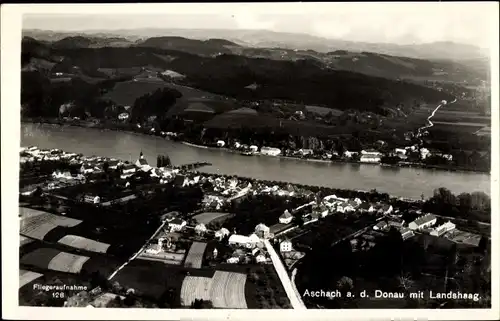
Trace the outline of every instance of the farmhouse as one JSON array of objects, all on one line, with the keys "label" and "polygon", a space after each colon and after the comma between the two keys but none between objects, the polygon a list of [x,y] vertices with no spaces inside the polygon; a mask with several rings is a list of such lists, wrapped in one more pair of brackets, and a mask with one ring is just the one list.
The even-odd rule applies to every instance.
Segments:
[{"label": "farmhouse", "polygon": [[455,224],[449,221],[437,227],[432,231],[431,230],[430,235],[436,236],[440,236],[446,233],[455,229]]},{"label": "farmhouse", "polygon": [[125,112],[123,113],[122,113],[118,115],[118,119],[122,121],[127,120],[129,118],[129,114]]},{"label": "farmhouse", "polygon": [[409,228],[412,230],[419,230],[433,226],[436,223],[437,219],[434,215],[430,214],[425,215],[418,218],[414,221],[410,223],[409,224]]},{"label": "farmhouse", "polygon": [[403,227],[400,231],[403,240],[406,240],[414,236],[415,235],[413,231],[407,228],[405,228]]},{"label": "farmhouse", "polygon": [[280,252],[284,253],[285,252],[289,252],[293,250],[293,246],[291,241],[288,239],[284,239],[280,244]]},{"label": "farmhouse", "polygon": [[259,237],[257,235],[253,234],[249,237],[241,235],[234,234],[229,237],[228,243],[229,241],[229,245],[238,246],[249,248],[251,248],[255,247],[258,242],[260,241]]},{"label": "farmhouse", "polygon": [[385,229],[388,225],[388,223],[384,221],[381,221],[379,222],[374,226],[373,227],[374,230],[381,230]]},{"label": "farmhouse", "polygon": [[170,228],[171,232],[177,231],[181,231],[183,227],[185,227],[187,223],[183,220],[179,218],[175,218],[175,219],[168,223]]},{"label": "farmhouse", "polygon": [[255,227],[255,234],[259,237],[266,238],[269,236],[270,228],[265,225],[261,223]]},{"label": "farmhouse", "polygon": [[362,203],[358,208],[359,211],[363,213],[370,213],[374,212],[375,208],[374,207],[371,203],[365,202],[366,203]]},{"label": "farmhouse", "polygon": [[281,152],[282,151],[278,148],[268,147],[263,146],[261,149],[261,154],[265,155],[274,156],[278,156]]},{"label": "farmhouse", "polygon": [[84,195],[83,200],[84,202],[89,203],[96,204],[100,203],[100,197],[95,195],[93,195],[87,194],[89,195]]},{"label": "farmhouse", "polygon": [[379,152],[375,152],[361,151],[362,154],[360,158],[360,162],[369,163],[379,163],[381,160],[381,155]]},{"label": "farmhouse", "polygon": [[219,230],[215,232],[215,237],[220,240],[226,236],[228,236],[230,234],[229,230],[225,228],[223,228],[219,229]]},{"label": "farmhouse", "polygon": [[205,224],[201,223],[197,225],[196,224],[195,231],[198,235],[202,235],[207,232],[207,228],[206,228]]},{"label": "farmhouse", "polygon": [[293,217],[289,211],[287,210],[285,210],[283,214],[279,217],[279,223],[284,224],[288,224],[292,222]]},{"label": "farmhouse", "polygon": [[123,174],[131,174],[136,172],[136,167],[132,164],[126,164],[123,168]]},{"label": "farmhouse", "polygon": [[385,204],[381,206],[379,210],[379,213],[386,215],[390,214],[393,210],[393,206],[389,204]]},{"label": "farmhouse", "polygon": [[87,164],[83,164],[80,169],[80,172],[84,174],[86,174],[93,173],[94,171],[94,166]]}]

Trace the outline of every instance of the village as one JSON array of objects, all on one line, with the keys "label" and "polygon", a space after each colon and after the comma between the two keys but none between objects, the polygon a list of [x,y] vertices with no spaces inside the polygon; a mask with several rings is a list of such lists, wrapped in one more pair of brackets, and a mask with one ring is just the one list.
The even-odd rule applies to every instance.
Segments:
[{"label": "village", "polygon": [[[157,205],[160,226],[125,265],[132,261],[153,262],[182,269],[184,281],[177,289],[181,306],[189,306],[196,300],[210,301],[214,307],[231,308],[250,308],[246,285],[247,272],[241,274],[241,269],[262,266],[275,272],[266,275],[279,284],[274,304],[299,308],[305,307],[294,281],[297,263],[307,255],[309,245],[305,240],[311,232],[330,220],[337,222],[338,238],[335,242],[349,241],[353,251],[365,251],[375,246],[377,239],[390,231],[398,231],[403,241],[407,241],[419,235],[446,239],[459,244],[475,247],[479,246],[481,235],[458,229],[452,219],[440,215],[422,212],[418,201],[409,201],[362,192],[334,191],[324,188],[310,188],[287,183],[258,181],[240,177],[209,174],[168,164],[161,167],[152,167],[141,152],[136,162],[70,153],[59,150],[42,150],[32,146],[21,149],[21,167],[25,171],[21,178],[20,193],[24,204],[32,197],[49,195],[61,202],[83,203],[100,210],[121,206],[155,194],[161,186],[170,186],[178,190],[198,188],[202,191],[201,197],[188,212]],[[233,279],[233,284],[226,289],[217,284],[205,285],[215,280],[223,283]],[[255,306],[269,305],[269,299],[255,294],[260,300]],[[21,229],[21,238],[37,238],[29,231]],[[50,216],[65,217],[66,211],[62,210]],[[197,275],[208,271],[216,271],[211,277]],[[120,273],[120,267],[109,276],[109,280]],[[260,208],[259,202],[271,208],[264,210]],[[255,282],[262,287],[265,283],[259,283],[257,276]],[[46,241],[42,235],[38,241]]]}]

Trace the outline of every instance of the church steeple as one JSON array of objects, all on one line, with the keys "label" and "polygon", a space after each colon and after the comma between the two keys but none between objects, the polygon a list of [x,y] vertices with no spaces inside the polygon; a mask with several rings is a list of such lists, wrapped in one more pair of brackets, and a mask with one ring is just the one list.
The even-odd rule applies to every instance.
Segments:
[{"label": "church steeple", "polygon": [[143,156],[143,153],[141,149],[140,156],[139,158],[141,159],[145,158]]}]

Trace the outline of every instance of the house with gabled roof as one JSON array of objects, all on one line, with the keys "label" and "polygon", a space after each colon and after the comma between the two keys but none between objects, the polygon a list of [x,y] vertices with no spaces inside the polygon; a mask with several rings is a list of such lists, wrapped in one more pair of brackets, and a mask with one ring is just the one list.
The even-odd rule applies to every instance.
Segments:
[{"label": "house with gabled roof", "polygon": [[293,219],[293,217],[291,213],[287,210],[285,210],[283,214],[279,217],[279,223],[284,224],[290,224]]},{"label": "house with gabled roof", "polygon": [[412,222],[411,223],[410,222],[408,227],[412,230],[421,230],[432,226],[436,223],[437,219],[435,215],[430,214],[426,214],[418,218]]}]

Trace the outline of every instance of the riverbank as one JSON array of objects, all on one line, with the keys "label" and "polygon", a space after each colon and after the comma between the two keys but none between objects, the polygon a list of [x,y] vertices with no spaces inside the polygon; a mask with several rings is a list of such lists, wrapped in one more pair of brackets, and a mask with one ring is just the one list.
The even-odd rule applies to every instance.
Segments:
[{"label": "riverbank", "polygon": [[[21,123],[48,124],[60,126],[80,127],[93,129],[117,131],[125,132],[137,135],[156,136],[178,142],[184,145],[196,148],[229,152],[240,155],[240,151],[228,148],[223,148],[211,146],[207,146],[196,144],[190,142],[173,139],[165,135],[163,136],[152,132],[148,132],[144,129],[135,127],[125,124],[109,124],[97,123],[90,121],[73,120],[69,121],[65,121],[58,119],[51,119],[47,118],[41,119],[21,119]],[[367,163],[345,159],[320,159],[288,156],[282,155],[275,156],[259,154],[251,156],[263,156],[273,158],[295,160],[307,162],[331,164],[333,163],[342,164],[348,164],[369,165],[396,168],[406,167],[413,168],[418,168],[454,172],[486,174],[490,175],[491,171],[484,171],[475,169],[452,166],[429,165],[420,163],[406,163],[391,164]]]}]

